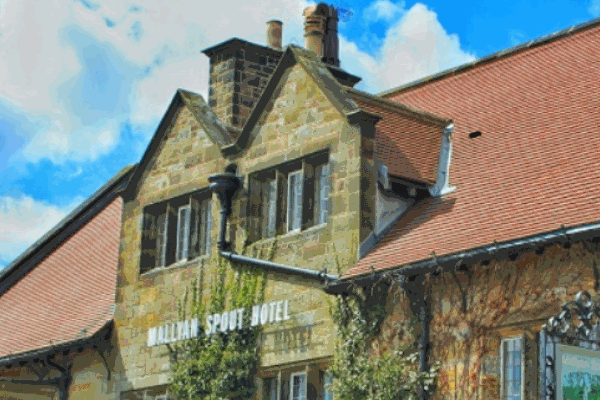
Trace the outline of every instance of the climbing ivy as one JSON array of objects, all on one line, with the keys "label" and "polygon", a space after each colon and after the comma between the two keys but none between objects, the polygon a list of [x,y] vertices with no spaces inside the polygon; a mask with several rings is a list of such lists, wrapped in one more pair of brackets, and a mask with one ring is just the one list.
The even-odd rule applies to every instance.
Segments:
[{"label": "climbing ivy", "polygon": [[[173,351],[173,359],[169,390],[173,397],[182,400],[235,400],[250,399],[255,391],[254,378],[259,363],[258,342],[261,329],[257,327],[250,327],[250,312],[243,314],[243,328],[235,331],[206,335],[202,329],[197,338],[177,343]],[[246,309],[263,302],[266,284],[266,273],[245,267],[240,269],[221,257],[217,257],[212,281],[209,285],[209,301],[203,301],[204,281],[204,268],[202,268],[198,280],[185,295],[179,306],[180,321],[189,316],[204,321],[206,316],[240,308]],[[272,260],[275,249],[274,243],[265,258]],[[254,256],[262,258],[266,255],[256,251]],[[241,254],[247,253],[246,245]]]},{"label": "climbing ivy", "polygon": [[[330,368],[333,379],[331,387],[336,400],[378,400],[417,399],[420,389],[430,390],[434,386],[437,369],[434,365],[428,373],[418,373],[417,356],[413,343],[406,345],[394,345],[388,340],[382,327],[387,316],[386,305],[390,288],[384,285],[353,291],[353,296],[338,296],[330,303],[337,334],[334,359]],[[172,368],[169,389],[174,398],[185,400],[247,400],[252,398],[255,391],[254,376],[259,365],[258,342],[261,331],[260,327],[250,327],[251,313],[245,312],[242,330],[206,335],[202,329],[197,338],[176,343],[173,348]],[[225,259],[218,257],[215,261],[212,283],[208,285],[208,301],[202,300],[205,289],[204,271],[209,268],[202,268],[197,281],[186,292],[179,306],[179,318],[184,321],[188,316],[204,321],[206,316],[240,308],[246,309],[263,302],[266,285],[266,272],[246,268],[237,268]],[[253,257],[273,259],[276,245],[274,242],[267,255],[255,251]],[[245,246],[242,255],[248,250]]]},{"label": "climbing ivy", "polygon": [[[337,331],[334,360],[330,369],[333,379],[331,386],[335,400],[382,400],[417,399],[422,390],[430,391],[434,387],[438,366],[434,365],[426,374],[418,372],[418,356],[414,344],[414,338],[409,344],[402,344],[392,338],[383,326],[387,316],[385,307],[390,289],[386,284],[367,288],[355,288],[352,296],[338,297],[331,303],[332,315]],[[413,317],[412,325],[417,321]]]}]

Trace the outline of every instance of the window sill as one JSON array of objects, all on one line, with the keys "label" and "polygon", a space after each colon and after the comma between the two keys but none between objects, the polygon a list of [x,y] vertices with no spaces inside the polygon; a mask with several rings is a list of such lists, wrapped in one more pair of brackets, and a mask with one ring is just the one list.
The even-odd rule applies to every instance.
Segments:
[{"label": "window sill", "polygon": [[168,272],[179,269],[187,267],[191,265],[199,262],[208,260],[211,256],[211,254],[200,256],[190,260],[181,260],[177,262],[164,267],[158,267],[145,272],[139,275],[142,277],[149,277],[160,274],[164,272]]},{"label": "window sill", "polygon": [[301,236],[307,234],[311,234],[325,229],[328,227],[328,223],[323,223],[321,224],[312,226],[308,228],[303,230],[299,230],[288,232],[284,234],[269,238],[265,238],[257,240],[254,244],[267,244],[272,242],[276,240],[280,241],[283,240],[287,242],[294,239],[296,237]]},{"label": "window sill", "polygon": [[327,227],[327,223],[323,223],[321,224],[312,226],[304,230],[297,230],[289,232],[280,236],[281,237],[287,237],[296,235],[300,235],[305,233],[309,233],[313,231],[317,231],[323,229]]}]

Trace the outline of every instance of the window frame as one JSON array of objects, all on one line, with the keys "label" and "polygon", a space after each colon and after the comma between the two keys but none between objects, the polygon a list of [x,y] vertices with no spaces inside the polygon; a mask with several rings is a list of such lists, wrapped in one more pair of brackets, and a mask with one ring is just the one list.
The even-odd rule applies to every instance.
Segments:
[{"label": "window frame", "polygon": [[297,400],[308,400],[307,397],[307,384],[308,380],[307,373],[304,371],[300,372],[295,372],[290,374],[289,391],[289,400],[296,400],[294,397],[294,378],[297,376],[302,376],[304,381],[304,397],[298,397]]},{"label": "window frame", "polygon": [[[279,235],[296,234],[316,226],[326,225],[331,216],[332,168],[328,150],[313,153],[290,161],[248,174],[248,182],[246,222],[250,241],[255,241],[272,238]],[[319,177],[315,174],[319,170]],[[322,190],[325,185],[327,190]]]},{"label": "window frame", "polygon": [[525,400],[525,387],[524,383],[525,371],[525,364],[524,360],[525,354],[524,350],[525,342],[523,335],[517,335],[508,337],[502,339],[500,343],[500,400],[508,400],[508,396],[506,384],[506,370],[507,364],[508,342],[519,342],[520,346],[519,353],[520,351],[519,363],[520,361],[519,370],[520,375],[519,378],[519,400]]},{"label": "window frame", "polygon": [[[192,192],[160,202],[147,205],[143,208],[142,215],[141,249],[139,270],[141,274],[157,270],[165,269],[178,264],[182,264],[198,258],[210,255],[210,250],[212,246],[212,192],[208,188]],[[187,216],[182,220],[182,212],[187,212]],[[183,250],[181,246],[185,246],[187,250]],[[182,230],[185,232],[182,240]]]}]

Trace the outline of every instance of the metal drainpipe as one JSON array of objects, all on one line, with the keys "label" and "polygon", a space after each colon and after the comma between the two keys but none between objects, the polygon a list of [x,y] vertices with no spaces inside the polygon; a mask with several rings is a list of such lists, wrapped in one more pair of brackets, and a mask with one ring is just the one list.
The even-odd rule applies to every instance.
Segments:
[{"label": "metal drainpipe", "polygon": [[[420,368],[420,372],[429,372],[430,339],[430,324],[431,318],[430,299],[426,295],[421,301],[420,311],[421,333],[419,348]],[[421,395],[423,399],[428,399],[431,388],[427,391],[423,386]]]},{"label": "metal drainpipe", "polygon": [[226,240],[226,236],[227,220],[231,214],[232,199],[235,194],[242,186],[242,178],[236,175],[237,168],[233,164],[226,168],[224,173],[209,176],[210,188],[217,196],[221,204],[220,216],[221,214],[220,231],[218,245],[220,255],[231,261],[261,268],[270,271],[300,277],[300,278],[317,282],[325,287],[339,280],[339,276],[325,273],[325,271],[316,271],[308,269],[289,266],[258,259],[235,254],[231,249],[231,243]]}]

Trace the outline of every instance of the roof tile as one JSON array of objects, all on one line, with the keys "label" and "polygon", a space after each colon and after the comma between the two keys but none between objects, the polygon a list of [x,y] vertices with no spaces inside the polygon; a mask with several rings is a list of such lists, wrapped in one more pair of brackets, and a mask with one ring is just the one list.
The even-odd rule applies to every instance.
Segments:
[{"label": "roof tile", "polygon": [[114,303],[118,257],[122,203],[121,197],[117,197],[103,210],[96,215],[76,233],[60,245],[38,265],[0,297],[0,357],[28,352],[91,336],[104,326],[112,317],[111,307]]},{"label": "roof tile", "polygon": [[[441,199],[426,199],[409,212],[383,239],[376,248],[349,271],[348,277],[370,272],[371,267],[379,270],[398,267],[430,258],[433,252],[439,256],[554,230],[562,226],[575,226],[600,220],[599,195],[595,192],[600,185],[600,46],[600,27],[596,24],[590,28],[529,49],[516,52],[492,62],[482,63],[427,83],[390,92],[387,98],[413,108],[451,117],[455,123],[450,183],[458,189]],[[469,132],[482,131],[481,137],[469,138]]]}]

